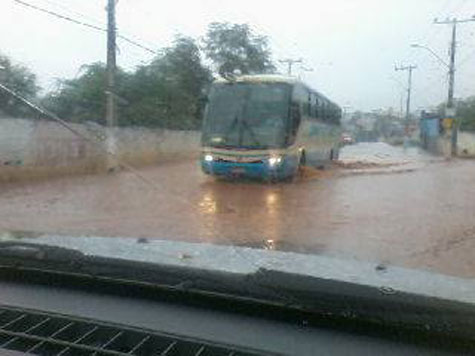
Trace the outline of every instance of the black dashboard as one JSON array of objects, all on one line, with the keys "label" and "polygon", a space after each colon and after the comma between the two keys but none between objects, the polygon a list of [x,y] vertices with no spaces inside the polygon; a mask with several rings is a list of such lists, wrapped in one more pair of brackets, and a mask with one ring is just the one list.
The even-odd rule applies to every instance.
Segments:
[{"label": "black dashboard", "polygon": [[318,327],[306,325],[305,321],[289,322],[275,318],[256,317],[242,312],[238,309],[226,311],[218,308],[189,305],[177,300],[157,300],[129,295],[125,289],[118,295],[90,289],[86,290],[2,280],[0,284],[0,348],[1,354],[74,355],[270,355],[274,354],[293,355],[402,355],[439,355],[454,354],[448,351],[427,346],[401,342],[397,340],[339,330],[334,328]]}]

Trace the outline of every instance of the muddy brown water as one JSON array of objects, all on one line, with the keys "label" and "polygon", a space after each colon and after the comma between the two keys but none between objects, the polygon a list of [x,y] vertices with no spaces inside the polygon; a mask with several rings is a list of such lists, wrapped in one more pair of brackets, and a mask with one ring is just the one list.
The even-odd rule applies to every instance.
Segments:
[{"label": "muddy brown water", "polygon": [[266,184],[253,182],[232,182],[216,180],[203,175],[195,161],[187,161],[139,170],[146,183],[131,172],[120,172],[109,175],[76,177],[32,184],[5,184],[0,187],[0,231],[16,231],[20,237],[32,232],[84,235],[143,237],[255,247],[352,258],[432,270],[447,274],[475,278],[475,161],[455,160],[444,162],[432,162],[416,169],[399,174],[389,171],[385,174],[342,174],[346,167],[335,167],[325,170],[306,169],[291,183]]}]

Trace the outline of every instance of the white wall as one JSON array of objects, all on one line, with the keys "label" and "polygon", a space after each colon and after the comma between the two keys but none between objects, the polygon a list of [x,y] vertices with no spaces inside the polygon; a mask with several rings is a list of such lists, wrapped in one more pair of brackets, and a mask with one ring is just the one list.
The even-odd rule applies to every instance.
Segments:
[{"label": "white wall", "polygon": [[462,157],[475,157],[475,133],[463,132],[459,132],[458,137],[458,155]]},{"label": "white wall", "polygon": [[0,166],[14,164],[19,164],[24,161],[28,144],[35,126],[34,122],[32,120],[22,119],[0,119]]},{"label": "white wall", "polygon": [[[73,133],[55,122],[43,120],[13,119],[0,119],[0,181],[14,181],[20,179],[47,177],[55,175],[99,172],[105,170],[106,129],[100,125],[92,124],[73,124],[69,125],[79,134]],[[199,131],[177,131],[157,129],[133,128],[116,128],[111,131],[115,139],[118,162],[124,162],[136,166],[159,164],[166,161],[181,159],[190,159],[198,156],[199,148]]]}]

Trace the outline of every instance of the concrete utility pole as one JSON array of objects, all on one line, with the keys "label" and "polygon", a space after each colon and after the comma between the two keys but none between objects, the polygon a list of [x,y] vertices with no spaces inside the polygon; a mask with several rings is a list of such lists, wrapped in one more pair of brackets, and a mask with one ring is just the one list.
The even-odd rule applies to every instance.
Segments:
[{"label": "concrete utility pole", "polygon": [[109,153],[107,159],[107,170],[115,169],[117,164],[113,156],[116,150],[115,143],[115,138],[113,134],[113,127],[115,127],[117,123],[116,110],[116,96],[115,92],[116,74],[116,25],[115,14],[116,0],[108,0],[107,9],[107,69],[106,76],[107,74],[106,91],[106,122],[108,134],[107,135],[107,149]]},{"label": "concrete utility pole", "polygon": [[405,121],[406,131],[406,135],[408,135],[409,124],[410,114],[411,92],[412,88],[412,71],[418,67],[414,65],[408,65],[410,66],[405,66],[397,67],[396,65],[395,70],[398,71],[402,71],[407,70],[408,72],[408,82],[407,91],[406,110]]},{"label": "concrete utility pole", "polygon": [[452,35],[450,47],[449,77],[448,95],[446,109],[446,117],[453,119],[452,125],[451,136],[451,155],[456,157],[457,153],[457,143],[458,123],[455,116],[454,90],[455,72],[455,64],[456,42],[456,38],[457,24],[475,21],[475,16],[470,19],[457,20],[457,18],[449,19],[442,21],[435,19],[433,24],[445,24],[452,25]]},{"label": "concrete utility pole", "polygon": [[287,63],[288,67],[288,69],[287,73],[290,77],[292,73],[292,67],[293,65],[298,63],[302,63],[304,61],[301,59],[282,59],[284,60],[279,60],[280,63]]}]

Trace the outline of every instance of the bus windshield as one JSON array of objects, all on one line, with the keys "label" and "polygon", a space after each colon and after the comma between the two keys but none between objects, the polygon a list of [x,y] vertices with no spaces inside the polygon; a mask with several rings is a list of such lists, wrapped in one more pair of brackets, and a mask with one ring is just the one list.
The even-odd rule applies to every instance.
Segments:
[{"label": "bus windshield", "polygon": [[278,148],[285,146],[289,103],[290,88],[289,84],[277,83],[268,84],[256,83],[218,83],[213,85],[210,92],[207,113],[203,130],[203,144],[215,147],[266,148]]}]

